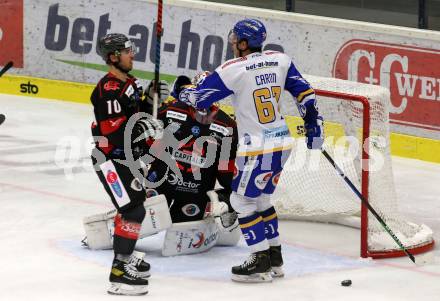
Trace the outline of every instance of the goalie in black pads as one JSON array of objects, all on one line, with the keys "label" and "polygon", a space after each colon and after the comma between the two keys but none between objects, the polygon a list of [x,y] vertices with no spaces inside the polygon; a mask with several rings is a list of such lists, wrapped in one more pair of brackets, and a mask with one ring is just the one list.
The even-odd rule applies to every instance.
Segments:
[{"label": "goalie in black pads", "polygon": [[[155,153],[156,161],[146,163],[143,168],[146,179],[135,178],[126,166],[114,165],[127,173],[127,181],[122,181],[126,190],[138,195],[136,204],[143,204],[145,218],[136,220],[138,237],[145,237],[163,230],[167,229],[162,251],[164,256],[197,253],[207,250],[216,244],[235,245],[241,237],[236,216],[229,205],[229,199],[237,142],[236,124],[228,115],[215,106],[203,112],[199,112],[180,102],[172,101],[160,108],[158,115],[159,123],[163,121],[167,125],[162,139],[157,140],[156,126],[145,127],[147,142],[139,146],[134,145],[133,155],[137,158],[148,152]],[[118,239],[118,215],[115,210],[107,213],[95,215],[85,218],[84,225],[86,230],[88,246],[93,249],[104,249],[112,247],[111,232],[115,233],[113,245],[114,250]],[[178,95],[182,86],[191,85],[191,79],[181,76],[176,80],[172,95]],[[101,172],[97,172],[116,205],[112,186]],[[151,104],[140,102],[142,110],[151,112]],[[163,98],[168,90],[164,83],[160,83]],[[216,180],[225,188],[214,191]],[[146,94],[151,97],[153,92],[151,83]],[[136,240],[131,240],[133,249]],[[197,79],[204,79],[205,73]],[[167,138],[173,137],[171,143]],[[175,165],[173,170],[169,164]],[[134,131],[138,130],[135,123]],[[150,134],[150,128],[155,130]],[[159,151],[153,152],[158,147]]]}]

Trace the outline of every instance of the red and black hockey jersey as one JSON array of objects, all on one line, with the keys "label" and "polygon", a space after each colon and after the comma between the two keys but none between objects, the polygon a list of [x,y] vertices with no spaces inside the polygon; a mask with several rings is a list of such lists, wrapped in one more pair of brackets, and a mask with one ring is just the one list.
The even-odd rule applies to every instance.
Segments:
[{"label": "red and black hockey jersey", "polygon": [[124,157],[123,153],[124,145],[124,132],[126,123],[132,115],[143,110],[144,103],[142,102],[143,92],[140,82],[135,78],[131,76],[125,82],[115,77],[112,73],[108,73],[100,80],[91,95],[91,101],[93,105],[96,123],[92,123],[92,133],[95,137],[99,136],[104,137],[97,140],[97,146],[108,158],[119,158]]}]

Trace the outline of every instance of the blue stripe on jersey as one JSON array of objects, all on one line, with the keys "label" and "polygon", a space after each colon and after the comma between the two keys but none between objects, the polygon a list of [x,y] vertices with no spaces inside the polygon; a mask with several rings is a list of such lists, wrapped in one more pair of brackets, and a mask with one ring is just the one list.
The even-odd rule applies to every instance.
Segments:
[{"label": "blue stripe on jersey", "polygon": [[315,105],[316,101],[313,89],[310,85],[302,76],[296,68],[293,63],[291,63],[287,75],[285,85],[285,89],[291,93],[298,100],[297,105],[301,116],[307,123],[315,121],[318,115],[318,112]]},{"label": "blue stripe on jersey", "polygon": [[204,81],[196,88],[195,96],[196,102],[196,107],[200,109],[208,108],[213,103],[225,98],[230,95],[235,93],[228,88],[227,88],[217,72],[213,72],[213,73],[206,77]]},{"label": "blue stripe on jersey", "polygon": [[[296,68],[293,63],[291,63],[288,70],[286,79],[285,84],[285,89],[291,93],[295,98],[299,97],[301,93],[306,92],[306,91],[312,89],[313,92],[313,90],[309,83],[305,80]],[[302,101],[301,97],[298,101]],[[306,95],[301,96],[305,98]],[[311,93],[306,93],[309,94],[313,94]]]}]

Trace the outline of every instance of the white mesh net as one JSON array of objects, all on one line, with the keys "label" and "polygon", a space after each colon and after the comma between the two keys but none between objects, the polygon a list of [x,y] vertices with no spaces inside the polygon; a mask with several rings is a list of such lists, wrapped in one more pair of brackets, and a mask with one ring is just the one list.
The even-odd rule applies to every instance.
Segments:
[{"label": "white mesh net", "polygon": [[[293,136],[297,137],[292,153],[285,167],[272,200],[281,218],[328,222],[360,227],[360,218],[361,202],[351,189],[337,173],[334,168],[319,151],[309,151],[306,147],[304,139],[296,134],[298,126],[304,125],[302,119],[297,117],[286,117]],[[408,222],[399,212],[391,165],[389,119],[388,109],[389,101],[389,92],[385,88],[330,78],[311,76],[304,76],[315,89],[360,95],[368,98],[371,107],[370,118],[371,123],[369,145],[370,153],[369,172],[369,202],[407,248],[418,247],[432,242],[432,231],[426,226]],[[361,191],[361,156],[363,108],[361,103],[339,99],[318,96],[318,104],[319,110],[325,121],[325,148],[357,188]],[[370,213],[368,219],[368,252],[398,250],[399,248]],[[287,116],[300,116],[290,96],[286,93],[281,102],[282,113]]]}]

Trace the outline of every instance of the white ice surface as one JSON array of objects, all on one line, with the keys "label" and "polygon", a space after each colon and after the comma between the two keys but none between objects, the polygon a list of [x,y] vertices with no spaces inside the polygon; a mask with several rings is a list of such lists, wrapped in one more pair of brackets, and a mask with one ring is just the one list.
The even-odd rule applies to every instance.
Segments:
[{"label": "white ice surface", "polygon": [[[80,241],[83,236],[82,217],[106,211],[112,206],[91,167],[88,155],[89,128],[93,115],[91,106],[71,103],[5,95],[0,95],[0,112],[7,116],[4,124],[0,125],[0,256],[2,260],[0,278],[0,300],[119,300],[128,298],[107,295],[109,267],[112,257],[111,251],[90,251],[81,247]],[[337,300],[341,301],[380,300],[440,300],[440,256],[438,247],[434,252],[434,261],[424,266],[415,266],[406,258],[379,260],[359,260],[359,230],[339,226],[300,222],[281,222],[280,228],[285,260],[286,277],[269,284],[239,284],[229,280],[230,267],[243,261],[249,252],[243,243],[233,248],[215,248],[204,254],[167,258],[160,257],[161,234],[142,240],[138,245],[139,249],[148,253],[147,257],[153,267],[149,294],[138,299],[159,300],[253,300]],[[412,221],[426,224],[434,230],[436,239],[440,240],[440,165],[400,158],[393,158],[395,177],[402,212]],[[57,146],[66,142],[71,140],[74,151],[67,153],[71,160],[60,161],[64,156],[62,152],[56,152]],[[340,281],[350,278],[353,282],[352,287],[341,287]]]}]

